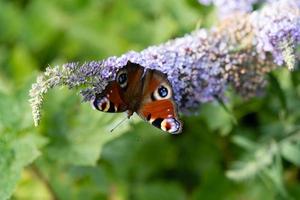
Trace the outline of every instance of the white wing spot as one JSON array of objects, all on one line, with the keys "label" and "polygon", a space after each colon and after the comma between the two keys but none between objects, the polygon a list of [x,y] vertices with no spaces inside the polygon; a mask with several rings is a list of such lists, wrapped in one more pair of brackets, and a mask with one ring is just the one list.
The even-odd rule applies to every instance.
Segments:
[{"label": "white wing spot", "polygon": [[[100,110],[105,112],[109,110],[110,105],[110,101],[107,99],[109,98],[103,97],[100,101],[98,105],[99,110]],[[104,103],[105,107],[103,109],[103,105]]]},{"label": "white wing spot", "polygon": [[161,129],[168,132],[172,134],[176,134],[180,132],[181,125],[180,122],[173,118],[167,118],[163,120],[161,124]]}]

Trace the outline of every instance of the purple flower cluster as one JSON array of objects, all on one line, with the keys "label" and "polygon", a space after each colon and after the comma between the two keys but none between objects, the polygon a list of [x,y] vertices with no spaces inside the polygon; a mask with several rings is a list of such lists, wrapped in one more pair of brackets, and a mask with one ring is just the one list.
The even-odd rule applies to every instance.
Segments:
[{"label": "purple flower cluster", "polygon": [[288,47],[294,49],[300,42],[300,0],[279,0],[281,1],[276,1],[263,8],[262,10],[251,13],[251,22],[254,27],[255,39],[255,46],[262,57],[265,57],[267,53],[272,53],[277,64],[281,65],[285,62],[284,54]]},{"label": "purple flower cluster", "polygon": [[[131,51],[119,57],[111,57],[101,62],[86,63],[81,66],[77,66],[80,72],[84,76],[75,74],[70,82],[72,82],[72,85],[82,84],[82,79],[86,75],[87,65],[94,70],[97,69],[97,76],[102,80],[99,82],[94,82],[92,87],[82,91],[85,100],[91,100],[94,98],[93,94],[101,92],[101,91],[106,83],[114,79],[117,71],[126,65],[128,61],[139,64],[147,69],[155,69],[167,74],[169,80],[173,87],[174,94],[175,94],[174,98],[181,110],[184,111],[196,107],[201,103],[213,100],[217,96],[222,97],[225,87],[225,80],[222,76],[222,68],[219,61],[216,59],[218,54],[224,54],[227,52],[222,52],[222,47],[208,48],[209,35],[207,31],[201,30],[181,38],[176,39],[159,46],[152,46],[140,52]],[[78,76],[78,80],[73,79]],[[97,87],[100,82],[101,87]],[[64,66],[68,68],[69,64]],[[73,63],[69,66],[73,67]]]},{"label": "purple flower cluster", "polygon": [[[71,63],[58,67],[48,69],[42,78],[32,87],[30,94],[36,125],[40,116],[39,110],[41,106],[43,94],[50,88],[57,85],[66,85],[70,88],[80,87],[84,101],[92,101],[97,93],[101,93],[110,80],[114,80],[118,70],[124,67],[128,61],[139,64],[145,68],[158,70],[166,74],[172,86],[175,100],[180,111],[186,113],[204,103],[216,99],[224,99],[224,92],[228,86],[232,86],[237,92],[245,98],[260,94],[265,84],[264,75],[275,68],[284,61],[288,64],[295,63],[295,47],[300,41],[300,23],[299,0],[281,0],[266,5],[262,10],[250,13],[237,12],[223,20],[220,25],[209,30],[202,29],[157,46],[151,46],[140,52],[130,51],[118,57],[113,56],[101,61],[85,63],[81,65],[77,63]],[[232,2],[250,6],[258,0]],[[215,1],[223,4],[230,1]],[[246,6],[244,11],[249,11],[250,7]]]},{"label": "purple flower cluster", "polygon": [[201,3],[206,5],[213,4],[217,7],[218,11],[218,13],[221,18],[232,14],[236,12],[241,12],[245,13],[247,12],[251,12],[253,8],[253,4],[260,2],[262,2],[262,0],[197,0]]}]

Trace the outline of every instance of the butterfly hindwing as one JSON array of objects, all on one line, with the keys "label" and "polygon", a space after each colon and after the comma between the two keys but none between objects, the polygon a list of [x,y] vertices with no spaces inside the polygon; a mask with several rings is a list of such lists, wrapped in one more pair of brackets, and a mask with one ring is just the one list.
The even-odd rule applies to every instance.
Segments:
[{"label": "butterfly hindwing", "polygon": [[163,130],[164,131],[175,134],[181,132],[181,123],[177,118],[176,112],[175,112],[173,103],[169,100],[157,100],[159,101],[155,101],[144,104],[140,110],[139,109],[138,113],[141,117],[142,118],[147,121],[154,126]]},{"label": "butterfly hindwing", "polygon": [[164,74],[161,73],[155,70],[149,70],[145,75],[144,85],[143,89],[142,102],[137,112],[139,116],[150,123],[154,126],[162,130],[173,134],[180,133],[182,129],[182,123],[178,119],[178,117],[176,109],[176,105],[173,100],[173,94],[171,86]]},{"label": "butterfly hindwing", "polygon": [[121,89],[119,85],[116,81],[111,81],[106,87],[104,91],[100,94],[96,94],[96,96],[93,102],[93,107],[100,111],[104,112],[108,112],[112,113],[117,112],[123,112],[127,110],[129,108],[128,107],[124,101],[122,100],[121,93]]}]

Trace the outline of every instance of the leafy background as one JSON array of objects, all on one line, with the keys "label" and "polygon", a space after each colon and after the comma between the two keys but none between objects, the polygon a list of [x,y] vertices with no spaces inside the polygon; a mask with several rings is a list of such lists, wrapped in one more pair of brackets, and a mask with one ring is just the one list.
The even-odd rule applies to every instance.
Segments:
[{"label": "leafy background", "polygon": [[129,50],[141,50],[149,45],[158,44],[172,38],[178,37],[199,27],[210,27],[216,22],[214,8],[201,6],[196,0],[71,0],[0,0],[0,199],[60,199],[108,199],[112,200],[127,199],[149,200],[214,199],[300,199],[300,71],[291,73],[283,68],[268,75],[269,85],[264,96],[251,99],[246,101],[232,92],[228,91],[229,100],[225,107],[215,102],[202,105],[197,116],[182,116],[184,123],[184,132],[177,136],[165,134],[136,118],[127,121],[112,133],[108,132],[125,115],[119,114],[105,114],[93,111],[88,104],[81,104],[76,91],[70,91],[64,88],[52,90],[46,97],[43,112],[42,124],[37,128],[33,126],[28,98],[28,92],[37,75],[47,67],[72,61],[99,60],[112,55],[120,55]]}]

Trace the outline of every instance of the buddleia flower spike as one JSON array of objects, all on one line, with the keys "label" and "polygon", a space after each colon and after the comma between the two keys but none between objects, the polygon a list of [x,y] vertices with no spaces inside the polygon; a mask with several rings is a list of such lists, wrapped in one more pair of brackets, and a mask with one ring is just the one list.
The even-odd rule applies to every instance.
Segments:
[{"label": "buddleia flower spike", "polygon": [[151,46],[139,52],[130,51],[118,57],[113,56],[101,61],[94,61],[81,64],[77,63],[69,63],[60,67],[48,68],[33,86],[30,93],[35,125],[40,121],[40,111],[43,100],[43,96],[50,88],[58,86],[66,86],[71,89],[79,88],[84,101],[94,101],[97,94],[102,93],[108,84],[116,79],[117,73],[130,62],[138,65],[147,70],[154,70],[165,75],[168,82],[172,88],[174,102],[180,113],[189,114],[203,103],[217,99],[224,100],[224,93],[228,86],[232,86],[236,92],[246,98],[261,94],[266,83],[265,74],[276,68],[286,65],[293,70],[298,58],[295,56],[296,48],[300,41],[300,3],[296,0],[280,0],[267,3],[259,10],[252,12],[252,4],[258,1],[253,0],[241,11],[233,13],[221,19],[219,25],[208,29],[201,29],[181,37],[156,46]]}]

